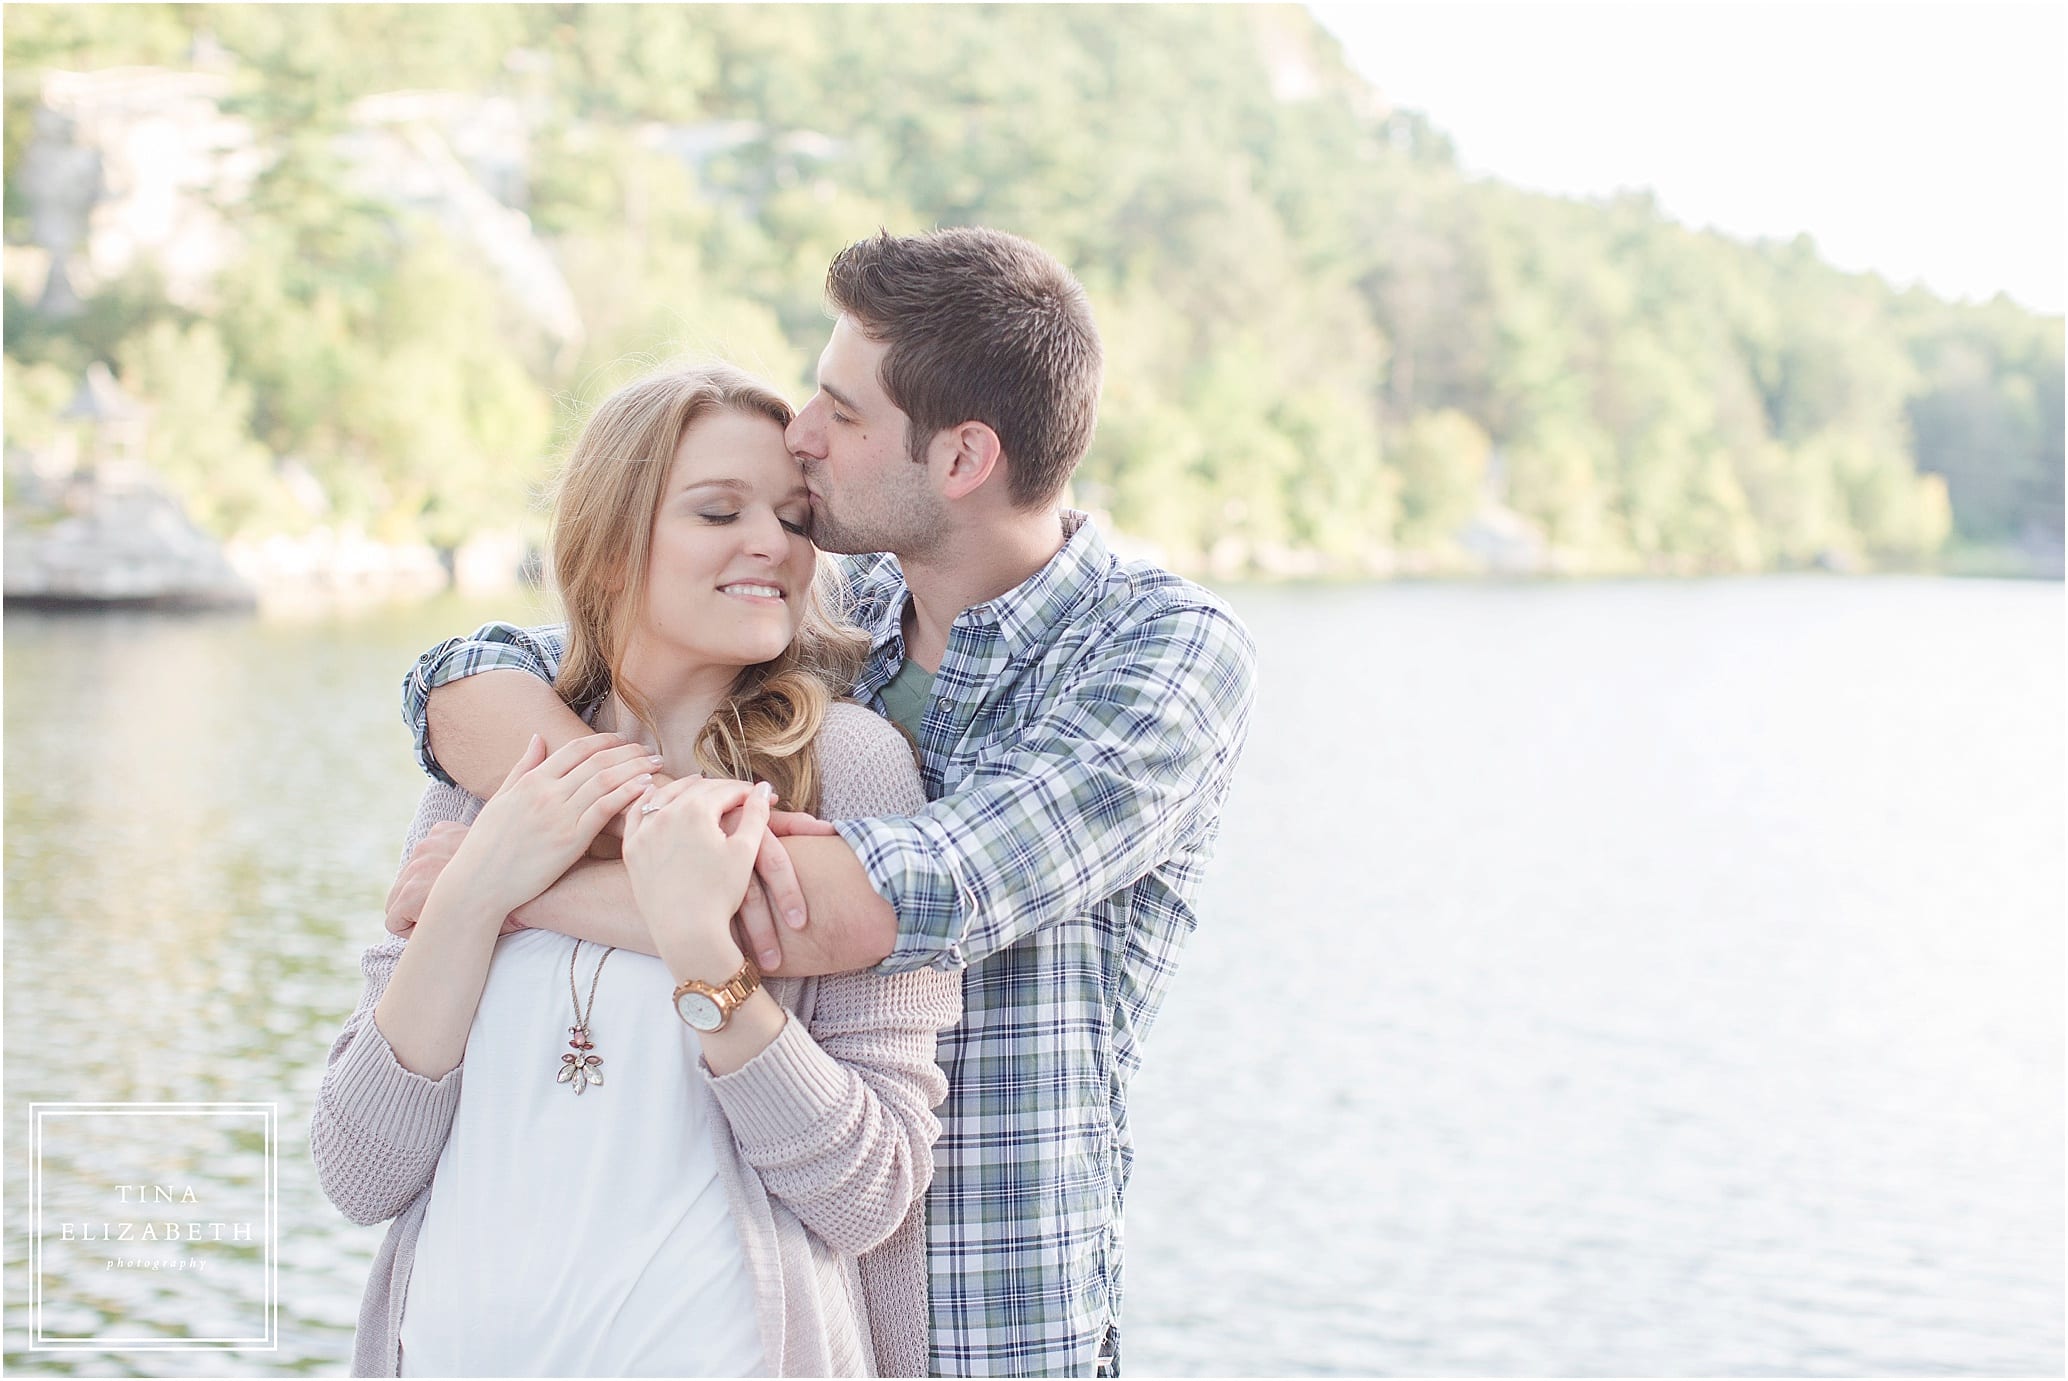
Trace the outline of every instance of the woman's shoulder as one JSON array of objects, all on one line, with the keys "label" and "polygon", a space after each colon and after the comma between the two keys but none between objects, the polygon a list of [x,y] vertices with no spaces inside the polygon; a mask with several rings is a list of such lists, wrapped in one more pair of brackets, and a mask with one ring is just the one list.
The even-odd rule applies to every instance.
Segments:
[{"label": "woman's shoulder", "polygon": [[853,746],[870,747],[893,741],[909,750],[908,742],[901,731],[888,720],[854,700],[838,699],[831,703],[819,729],[818,744],[823,752],[828,746],[843,747]]},{"label": "woman's shoulder", "polygon": [[864,706],[851,701],[837,701],[830,706],[815,743],[821,780],[821,817],[832,819],[911,813],[925,804],[914,748],[900,729]]}]

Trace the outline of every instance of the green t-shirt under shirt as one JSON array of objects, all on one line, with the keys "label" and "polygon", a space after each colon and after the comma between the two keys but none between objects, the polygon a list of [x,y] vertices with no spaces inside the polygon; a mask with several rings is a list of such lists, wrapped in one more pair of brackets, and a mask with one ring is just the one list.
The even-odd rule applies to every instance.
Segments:
[{"label": "green t-shirt under shirt", "polygon": [[903,728],[917,741],[931,696],[934,673],[928,671],[913,658],[907,656],[895,677],[881,689],[881,695],[888,717]]}]

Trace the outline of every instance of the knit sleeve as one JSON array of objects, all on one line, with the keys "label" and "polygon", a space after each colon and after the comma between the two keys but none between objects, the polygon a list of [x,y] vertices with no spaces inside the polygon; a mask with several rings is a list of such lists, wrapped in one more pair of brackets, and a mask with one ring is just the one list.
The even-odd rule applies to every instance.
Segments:
[{"label": "knit sleeve", "polygon": [[470,825],[482,809],[484,802],[456,785],[433,781],[426,789],[420,800],[418,811],[406,833],[402,851],[402,860],[405,865],[416,847],[436,824],[448,822]]},{"label": "knit sleeve", "polygon": [[[862,1254],[884,1242],[917,1213],[933,1174],[932,1148],[941,1128],[932,1111],[946,1095],[946,1082],[936,1062],[936,1035],[961,1017],[960,975],[927,969],[888,977],[872,970],[821,978],[808,1030],[791,1021],[772,1043],[741,1068],[711,1080],[742,1156],[759,1172],[766,1187],[822,1239],[840,1250]],[[820,740],[824,806],[828,816],[908,813],[925,801],[911,751],[895,729],[860,707],[842,704],[830,715]]]},{"label": "knit sleeve", "polygon": [[[372,1017],[406,942],[400,937],[391,937],[367,949],[361,959],[364,987],[360,1002],[331,1046],[310,1129],[311,1151],[325,1195],[354,1223],[369,1224],[396,1216],[430,1183],[458,1103],[462,1078],[458,1065],[435,1081],[403,1068]],[[460,789],[435,783],[425,793],[405,840],[404,859],[433,824],[443,820],[471,822],[481,803]]]}]

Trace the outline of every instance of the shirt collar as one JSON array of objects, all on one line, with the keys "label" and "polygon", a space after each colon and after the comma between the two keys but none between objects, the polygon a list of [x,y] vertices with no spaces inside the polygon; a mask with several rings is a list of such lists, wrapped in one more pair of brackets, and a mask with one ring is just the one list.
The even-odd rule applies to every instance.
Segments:
[{"label": "shirt collar", "polygon": [[1045,644],[1046,633],[1063,619],[1089,594],[1102,586],[1113,560],[1097,529],[1082,511],[1063,509],[1060,514],[1065,539],[1061,548],[1041,569],[1013,589],[968,611],[987,615],[996,624],[1012,655],[1021,656]]},{"label": "shirt collar", "polygon": [[[1112,564],[1110,550],[1084,511],[1061,509],[1060,519],[1065,538],[1062,547],[1041,569],[1010,591],[964,612],[996,625],[1011,655],[1018,656],[1043,645],[1044,634],[1104,583]],[[872,574],[884,581],[870,630],[872,659],[881,659],[887,649],[902,654],[902,618],[909,591],[896,558],[884,553]]]}]

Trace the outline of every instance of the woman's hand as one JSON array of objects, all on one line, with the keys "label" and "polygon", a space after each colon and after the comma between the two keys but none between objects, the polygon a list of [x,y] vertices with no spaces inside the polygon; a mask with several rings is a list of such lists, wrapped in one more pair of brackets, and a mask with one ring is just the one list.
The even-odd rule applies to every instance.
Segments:
[{"label": "woman's hand", "polygon": [[650,787],[654,768],[649,750],[608,733],[576,739],[548,757],[543,739],[534,735],[526,751],[469,829],[440,878],[460,872],[469,887],[494,904],[498,916],[506,916],[550,887],[588,848],[600,828]]},{"label": "woman's hand", "polygon": [[[386,905],[385,926],[389,933],[406,936],[413,931],[430,893],[445,866],[453,859],[467,834],[467,825],[452,821],[442,821],[432,825],[414,848],[391,888]],[[503,923],[498,935],[507,935],[527,927],[513,913]]]},{"label": "woman's hand", "polygon": [[729,780],[691,777],[672,782],[629,806],[625,812],[624,859],[637,904],[664,957],[683,942],[689,942],[699,957],[736,955],[729,924],[747,888],[767,826],[772,792],[767,786]]}]

